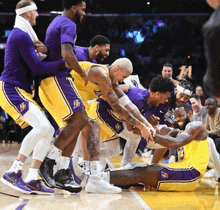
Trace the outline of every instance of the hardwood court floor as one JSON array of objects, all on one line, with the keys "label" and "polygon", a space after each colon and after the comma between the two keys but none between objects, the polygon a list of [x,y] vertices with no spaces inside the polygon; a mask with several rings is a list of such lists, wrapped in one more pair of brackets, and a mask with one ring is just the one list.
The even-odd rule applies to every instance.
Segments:
[{"label": "hardwood court floor", "polygon": [[[161,192],[145,190],[145,191],[141,188],[132,188],[128,190],[124,190],[121,194],[112,195],[100,194],[90,194],[83,191],[77,194],[69,194],[68,192],[57,189],[55,189],[55,195],[26,195],[12,189],[0,182],[0,210],[99,210],[103,209],[108,210],[143,210],[141,209],[150,210],[175,210],[173,209],[182,210],[215,210],[220,209],[220,199],[218,196],[218,190],[215,190],[217,182],[210,179],[202,179],[197,189],[193,192]],[[14,144],[0,144],[0,177],[10,167],[17,154],[20,145]],[[114,165],[114,166],[119,167],[119,163],[122,157],[112,158],[111,161]],[[134,161],[144,163],[146,159],[136,157]],[[29,157],[26,164],[27,165],[26,169],[30,163],[31,159]],[[25,176],[28,170],[25,170],[24,174]]]}]

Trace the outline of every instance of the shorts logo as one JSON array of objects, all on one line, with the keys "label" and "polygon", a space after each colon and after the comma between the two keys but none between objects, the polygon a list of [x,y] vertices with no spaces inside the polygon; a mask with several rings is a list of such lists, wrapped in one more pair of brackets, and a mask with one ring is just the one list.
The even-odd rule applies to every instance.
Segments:
[{"label": "shorts logo", "polygon": [[80,101],[77,99],[73,102],[74,108],[78,108],[80,105]]},{"label": "shorts logo", "polygon": [[25,110],[26,108],[26,106],[24,102],[23,101],[20,105],[20,110],[21,112]]},{"label": "shorts logo", "polygon": [[168,179],[168,174],[162,171],[161,173],[161,177],[164,179]]},{"label": "shorts logo", "polygon": [[117,123],[115,126],[116,131],[119,131],[121,129],[121,125]]}]

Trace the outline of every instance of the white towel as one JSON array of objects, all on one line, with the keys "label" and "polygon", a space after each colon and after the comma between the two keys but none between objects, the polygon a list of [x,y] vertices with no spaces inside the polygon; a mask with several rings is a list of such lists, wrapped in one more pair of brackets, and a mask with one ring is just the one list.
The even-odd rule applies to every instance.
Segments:
[{"label": "white towel", "polygon": [[[27,33],[28,33],[31,38],[33,42],[37,40],[38,40],[38,38],[36,34],[28,20],[27,20],[21,16],[20,15],[16,15],[15,23],[14,28],[18,28]],[[47,55],[40,52],[36,53],[41,61],[47,57]]]}]

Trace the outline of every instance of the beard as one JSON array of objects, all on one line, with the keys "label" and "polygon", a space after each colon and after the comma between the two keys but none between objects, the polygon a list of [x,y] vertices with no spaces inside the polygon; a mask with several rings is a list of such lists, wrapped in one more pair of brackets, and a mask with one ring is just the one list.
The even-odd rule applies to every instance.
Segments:
[{"label": "beard", "polygon": [[75,21],[76,25],[78,25],[82,22],[81,19],[80,15],[77,13],[76,13],[75,17]]}]

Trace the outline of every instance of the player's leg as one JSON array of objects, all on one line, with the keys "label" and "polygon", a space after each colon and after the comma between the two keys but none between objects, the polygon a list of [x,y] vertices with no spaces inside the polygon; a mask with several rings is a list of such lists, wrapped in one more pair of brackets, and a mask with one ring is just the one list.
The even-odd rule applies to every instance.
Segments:
[{"label": "player's leg", "polygon": [[[70,145],[75,146],[76,138],[81,130],[88,122],[88,118],[79,95],[73,83],[72,78],[64,78],[52,77],[46,79],[42,81],[39,90],[39,95],[44,106],[48,110],[55,120],[60,128],[64,127],[63,128],[57,138],[55,144],[49,152],[42,165],[40,171],[43,178],[45,182],[50,186],[54,182],[53,171],[53,167],[61,156],[64,149]],[[69,176],[69,170],[65,170],[65,168],[69,163],[69,157],[63,156],[61,159],[61,166],[62,164],[65,174],[65,178],[70,177],[72,179],[60,180],[57,178],[62,176],[56,176],[56,183],[63,183],[63,189],[73,192],[77,192],[81,190],[81,187],[77,184],[74,185],[74,181],[71,176]],[[69,144],[73,141],[73,144]],[[60,187],[60,185],[56,187]]]},{"label": "player's leg", "polygon": [[83,161],[83,165],[86,177],[88,178],[86,184],[85,190],[86,192],[95,193],[120,193],[121,191],[120,187],[115,187],[113,186],[103,179],[102,175],[101,177],[99,158],[100,156],[100,130],[99,124],[95,121],[90,121],[90,125],[85,127],[81,132],[82,136],[82,143]]}]

